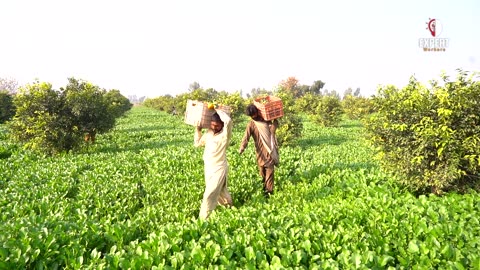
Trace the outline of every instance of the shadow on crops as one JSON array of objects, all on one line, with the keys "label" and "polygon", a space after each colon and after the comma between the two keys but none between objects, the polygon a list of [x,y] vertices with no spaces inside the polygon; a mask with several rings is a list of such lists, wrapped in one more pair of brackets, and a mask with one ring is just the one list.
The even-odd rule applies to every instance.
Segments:
[{"label": "shadow on crops", "polygon": [[336,163],[326,164],[320,164],[313,168],[307,171],[299,172],[297,171],[295,175],[293,175],[289,181],[293,183],[310,183],[322,176],[320,175],[339,174],[336,172],[347,170],[354,172],[354,171],[363,170],[369,171],[378,167],[378,165],[374,163],[367,162],[345,163],[340,163]]},{"label": "shadow on crops", "polygon": [[334,136],[329,136],[325,135],[323,136],[316,137],[302,138],[300,139],[298,144],[302,149],[306,149],[322,145],[339,145],[348,141],[348,138],[343,136],[336,135]]},{"label": "shadow on crops", "polygon": [[359,121],[349,121],[347,122],[342,122],[339,126],[339,127],[344,128],[362,128],[363,126],[363,124]]},{"label": "shadow on crops", "polygon": [[246,204],[252,202],[252,199],[255,198],[256,189],[255,191],[252,187],[252,189],[248,190],[235,191],[231,191],[231,194],[234,206],[238,208],[245,205]]},{"label": "shadow on crops", "polygon": [[87,152],[106,153],[115,153],[128,151],[137,152],[147,149],[156,149],[168,147],[181,147],[187,144],[192,144],[191,140],[181,139],[177,139],[173,140],[169,140],[141,141],[123,146],[116,144],[101,146],[95,149],[91,150],[87,150]]}]

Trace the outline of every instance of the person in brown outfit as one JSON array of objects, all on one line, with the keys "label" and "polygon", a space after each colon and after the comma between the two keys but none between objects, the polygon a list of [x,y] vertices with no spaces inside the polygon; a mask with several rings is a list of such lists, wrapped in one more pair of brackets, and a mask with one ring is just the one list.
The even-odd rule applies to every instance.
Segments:
[{"label": "person in brown outfit", "polygon": [[279,162],[278,143],[276,137],[276,130],[278,127],[278,122],[276,119],[272,121],[266,121],[263,119],[255,106],[252,104],[246,108],[246,114],[251,117],[251,121],[248,123],[240,146],[239,153],[242,154],[247,147],[250,137],[253,137],[255,145],[257,162],[259,169],[259,171],[263,181],[264,193],[266,197],[268,197],[273,194],[274,186],[274,174],[275,166],[278,166]]}]

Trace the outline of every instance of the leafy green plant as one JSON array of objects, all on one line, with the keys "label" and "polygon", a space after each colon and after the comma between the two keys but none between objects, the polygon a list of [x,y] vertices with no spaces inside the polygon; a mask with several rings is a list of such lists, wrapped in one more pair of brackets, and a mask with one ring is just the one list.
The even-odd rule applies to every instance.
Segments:
[{"label": "leafy green plant", "polygon": [[[360,124],[340,125],[336,127],[321,127],[307,119],[298,146],[282,146],[282,165],[276,170],[275,181],[276,194],[266,202],[254,159],[254,149],[248,148],[241,157],[235,147],[228,148],[229,175],[228,184],[236,206],[229,208],[218,207],[206,222],[197,218],[204,188],[202,151],[192,147],[193,130],[180,119],[162,111],[144,107],[134,107],[125,117],[119,118],[114,129],[99,136],[98,143],[83,152],[44,157],[34,152],[14,151],[9,158],[0,160],[0,269],[129,269],[283,269],[412,269],[476,268],[479,264],[480,222],[477,214],[480,203],[480,195],[474,192],[463,195],[451,193],[444,196],[414,196],[399,186],[374,160],[372,150],[360,136],[365,130]],[[244,126],[234,128],[232,142],[238,142],[243,135]]]}]

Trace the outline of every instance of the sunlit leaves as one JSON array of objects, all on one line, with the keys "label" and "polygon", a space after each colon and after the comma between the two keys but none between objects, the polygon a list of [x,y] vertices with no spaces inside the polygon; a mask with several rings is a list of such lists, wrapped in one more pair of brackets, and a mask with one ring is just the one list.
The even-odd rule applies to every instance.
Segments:
[{"label": "sunlit leaves", "polygon": [[[0,160],[0,268],[11,269],[55,268],[82,269],[302,269],[347,269],[474,268],[479,265],[480,223],[478,212],[480,201],[478,194],[415,197],[397,186],[372,158],[372,153],[360,136],[363,129],[358,122],[346,121],[336,128],[320,128],[311,122],[305,122],[305,133],[297,147],[280,148],[281,162],[275,173],[275,195],[267,201],[263,198],[261,181],[256,168],[254,150],[249,148],[240,157],[235,146],[228,149],[227,156],[230,168],[228,182],[234,201],[233,208],[218,207],[207,222],[197,219],[204,186],[202,150],[193,148],[193,129],[180,119],[153,109],[136,107],[118,122],[113,132],[99,135],[99,142],[80,153],[45,158],[30,153],[13,151],[11,156]],[[243,134],[244,126],[234,128],[233,143],[238,143]]]}]

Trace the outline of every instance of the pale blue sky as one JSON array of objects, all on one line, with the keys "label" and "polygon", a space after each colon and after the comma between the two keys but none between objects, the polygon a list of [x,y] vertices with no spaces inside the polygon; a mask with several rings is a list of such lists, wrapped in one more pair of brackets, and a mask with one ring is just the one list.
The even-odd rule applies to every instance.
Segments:
[{"label": "pale blue sky", "polygon": [[[272,89],[282,80],[294,75],[302,84],[312,84],[315,79],[326,82],[325,88],[343,93],[348,87],[360,88],[363,95],[373,95],[378,84],[394,84],[401,87],[407,83],[410,76],[414,74],[423,82],[437,77],[443,69],[450,74],[457,68],[480,71],[480,0],[442,1],[349,1],[310,1],[306,0],[276,1],[232,1],[224,0],[154,1],[84,0],[80,1],[58,0],[5,0],[0,2],[0,77],[12,77],[22,84],[38,79],[53,83],[55,89],[65,85],[69,76],[87,80],[107,89],[119,89],[124,95],[155,96],[185,92],[191,82],[198,81],[202,87],[229,91],[242,90],[245,94],[255,87]],[[431,37],[425,25],[429,18],[439,19],[443,27],[442,38],[449,38],[450,43],[445,52],[424,52],[418,45],[418,39]]]}]

